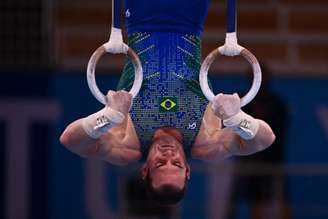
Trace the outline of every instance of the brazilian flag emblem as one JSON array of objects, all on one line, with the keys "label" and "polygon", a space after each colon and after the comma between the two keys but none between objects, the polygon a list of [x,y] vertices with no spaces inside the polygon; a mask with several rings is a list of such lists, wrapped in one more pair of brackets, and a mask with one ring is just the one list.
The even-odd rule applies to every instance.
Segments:
[{"label": "brazilian flag emblem", "polygon": [[162,97],[161,99],[160,97],[159,104],[159,111],[162,112],[177,112],[178,108],[178,103],[177,98],[173,97]]}]

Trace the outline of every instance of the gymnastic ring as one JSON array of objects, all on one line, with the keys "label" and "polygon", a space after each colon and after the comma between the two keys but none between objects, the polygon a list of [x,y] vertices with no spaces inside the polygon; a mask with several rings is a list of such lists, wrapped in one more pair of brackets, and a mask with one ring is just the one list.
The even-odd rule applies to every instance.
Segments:
[{"label": "gymnastic ring", "polygon": [[[100,46],[92,55],[88,63],[87,70],[87,80],[89,88],[91,92],[97,100],[105,105],[106,105],[107,101],[107,99],[105,95],[100,91],[96,83],[95,76],[95,72],[96,66],[100,58],[107,52],[105,46],[104,45]],[[141,62],[138,56],[132,49],[128,47],[126,55],[130,58],[133,64],[135,72],[134,82],[132,87],[130,91],[129,92],[132,96],[134,98],[136,97],[141,87],[143,79],[143,71]]]},{"label": "gymnastic ring", "polygon": [[[250,102],[251,102],[258,92],[261,85],[261,69],[258,61],[254,55],[248,50],[244,48],[243,48],[240,53],[247,61],[251,64],[253,72],[253,80],[251,88],[245,96],[241,98],[241,107],[245,106],[246,105]],[[215,96],[209,87],[207,75],[208,75],[208,71],[211,65],[217,56],[222,55],[220,52],[218,48],[214,50],[206,57],[206,58],[202,64],[199,77],[200,85],[202,91],[205,96],[209,101],[213,101],[213,99]]]}]

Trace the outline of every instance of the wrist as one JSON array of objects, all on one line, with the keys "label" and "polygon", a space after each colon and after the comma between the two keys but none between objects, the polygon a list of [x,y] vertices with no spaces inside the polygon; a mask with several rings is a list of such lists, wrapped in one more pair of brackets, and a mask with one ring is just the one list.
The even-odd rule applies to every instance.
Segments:
[{"label": "wrist", "polygon": [[92,138],[96,139],[98,138],[109,130],[109,129],[114,127],[123,122],[123,121],[125,117],[121,112],[115,110],[108,107],[106,107],[101,110],[95,113],[90,115],[82,120],[82,126],[87,135],[91,137]]},{"label": "wrist", "polygon": [[242,138],[246,140],[249,140],[254,138],[259,128],[259,122],[251,116],[240,110],[238,113],[231,117],[227,119],[223,120],[223,123],[226,127],[230,128],[237,134]]}]

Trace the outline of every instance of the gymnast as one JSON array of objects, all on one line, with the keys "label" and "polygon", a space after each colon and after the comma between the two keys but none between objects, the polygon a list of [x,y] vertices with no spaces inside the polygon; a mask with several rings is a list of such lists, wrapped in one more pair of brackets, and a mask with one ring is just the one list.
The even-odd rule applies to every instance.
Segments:
[{"label": "gymnast", "polygon": [[[117,91],[110,90],[106,96],[106,106],[98,112],[72,122],[61,135],[60,141],[67,149],[84,158],[95,158],[103,160],[115,165],[123,166],[138,161],[142,162],[141,175],[146,184],[149,195],[155,201],[164,205],[173,205],[177,203],[183,198],[191,172],[188,160],[192,158],[208,162],[219,161],[234,155],[249,155],[265,149],[273,143],[275,136],[268,124],[245,113],[241,109],[241,98],[236,94],[218,94],[209,102],[203,93],[198,80],[201,64],[201,36],[208,9],[209,0],[154,1],[142,0],[125,0],[125,11],[126,26],[128,33],[128,46],[133,49],[140,58],[143,70],[143,80],[141,88],[137,95],[133,98],[129,91],[133,84],[134,72],[132,60],[127,60],[123,73],[118,85]],[[118,29],[112,28],[112,33]]]}]

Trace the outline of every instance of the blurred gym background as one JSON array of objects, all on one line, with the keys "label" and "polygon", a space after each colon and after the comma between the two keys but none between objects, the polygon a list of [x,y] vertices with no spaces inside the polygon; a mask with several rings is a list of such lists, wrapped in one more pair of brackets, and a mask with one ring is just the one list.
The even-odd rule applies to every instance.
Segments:
[{"label": "blurred gym background", "polygon": [[[89,92],[86,80],[86,67],[89,57],[96,48],[108,40],[111,20],[111,0],[76,1],[62,0],[0,0],[0,6],[0,204],[0,218],[9,219],[93,219],[136,218],[237,219],[241,218],[262,219],[324,219],[328,218],[328,24],[328,0],[239,0],[238,31],[240,44],[252,51],[262,63],[264,79],[259,95],[245,110],[257,117],[265,119],[273,128],[277,136],[277,142],[269,149],[254,156],[234,158],[212,165],[192,161],[193,175],[184,201],[175,208],[155,208],[145,198],[145,193],[138,179],[138,165],[133,165],[122,169],[103,162],[84,160],[64,149],[57,140],[67,123],[98,110],[102,107]],[[211,69],[211,76],[215,92],[238,92],[242,95],[250,85],[250,73],[246,62],[239,58],[223,58],[216,61]],[[224,42],[225,32],[225,1],[212,0],[203,38],[203,57]],[[109,55],[102,59],[97,70],[97,80],[102,90],[115,89],[125,58],[121,56]]]}]

